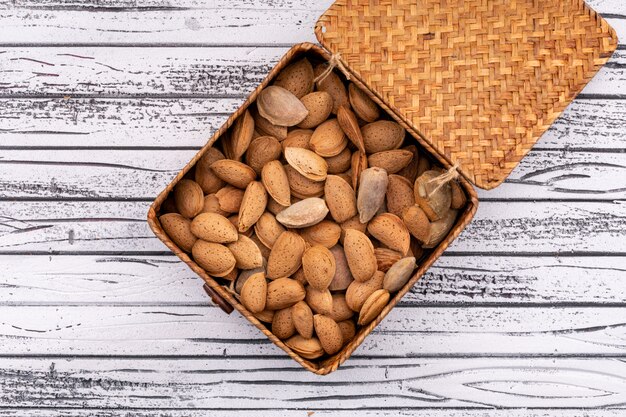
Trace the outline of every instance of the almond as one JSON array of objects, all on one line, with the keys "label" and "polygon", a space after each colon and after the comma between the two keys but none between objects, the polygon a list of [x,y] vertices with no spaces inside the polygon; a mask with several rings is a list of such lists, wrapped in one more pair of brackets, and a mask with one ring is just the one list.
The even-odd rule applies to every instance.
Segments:
[{"label": "almond", "polygon": [[285,168],[289,182],[291,192],[292,196],[303,199],[311,197],[319,197],[323,195],[324,191],[324,182],[310,180],[298,172],[298,171],[288,164]]},{"label": "almond", "polygon": [[204,195],[202,189],[195,181],[187,179],[181,179],[176,185],[173,190],[176,207],[178,212],[184,217],[191,218],[195,216],[202,211],[204,204]]},{"label": "almond", "polygon": [[336,269],[335,260],[330,250],[325,247],[320,245],[317,245],[305,250],[302,261],[302,266],[306,280],[311,287],[320,290],[327,289],[334,276]]},{"label": "almond", "polygon": [[328,174],[339,174],[343,173],[351,168],[351,163],[352,153],[347,146],[342,152],[335,156],[331,157],[325,158],[328,168]]},{"label": "almond", "polygon": [[417,240],[421,244],[425,243],[429,239],[431,231],[431,224],[425,212],[417,205],[413,205],[404,210],[402,216],[403,221],[409,231]]},{"label": "almond", "polygon": [[263,257],[259,248],[254,241],[244,235],[239,235],[239,239],[235,242],[228,244],[227,246],[235,258],[237,268],[245,270],[258,268],[263,266]]},{"label": "almond", "polygon": [[273,334],[280,339],[286,339],[290,337],[295,333],[295,329],[294,324],[292,317],[292,307],[287,308],[276,311],[273,317],[271,329]]},{"label": "almond", "polygon": [[259,313],[265,309],[268,287],[264,274],[262,273],[257,273],[249,277],[243,285],[240,298],[243,305],[252,313]]},{"label": "almond", "polygon": [[305,57],[283,68],[277,76],[273,84],[282,87],[288,90],[297,97],[300,98],[313,91],[314,83],[314,73],[312,65]]},{"label": "almond", "polygon": [[249,230],[258,220],[265,211],[268,199],[265,188],[261,182],[256,181],[252,181],[246,188],[242,201],[239,214],[238,223],[238,230],[243,233]]},{"label": "almond", "polygon": [[262,267],[253,269],[247,270],[241,270],[233,284],[231,284],[231,288],[234,289],[237,294],[241,294],[243,286],[248,279],[252,276],[258,273],[264,274],[265,269]]},{"label": "almond", "polygon": [[170,213],[159,216],[159,220],[163,229],[176,245],[186,252],[191,252],[193,246],[197,238],[191,233],[191,221],[188,219],[177,213]]},{"label": "almond", "polygon": [[235,268],[236,260],[230,251],[227,247],[217,243],[208,242],[198,239],[192,248],[192,254],[195,261],[210,275],[217,277],[221,277],[227,275]]},{"label": "almond", "polygon": [[379,167],[385,169],[390,175],[398,172],[407,166],[411,162],[413,155],[411,151],[400,149],[394,149],[396,150],[383,151],[375,153],[369,156],[368,161],[368,166],[373,167]]},{"label": "almond", "polygon": [[303,286],[298,282],[289,278],[280,278],[268,283],[267,294],[266,309],[277,310],[289,307],[302,300],[305,298],[305,291]]},{"label": "almond", "polygon": [[295,126],[304,120],[308,114],[308,110],[298,98],[288,90],[279,86],[269,86],[262,90],[257,97],[256,101],[259,114],[273,124],[279,126]]},{"label": "almond", "polygon": [[356,146],[358,150],[364,154],[366,153],[363,136],[357,119],[353,112],[347,106],[340,106],[337,113],[337,119],[341,128],[350,141]]},{"label": "almond", "polygon": [[307,282],[305,277],[304,274],[303,268],[301,267],[290,277],[304,285],[307,285]]},{"label": "almond", "polygon": [[374,253],[374,248],[369,238],[363,233],[353,229],[349,229],[345,231],[344,246],[344,250],[351,273],[355,280],[363,282],[368,280],[375,274],[377,265]]},{"label": "almond", "polygon": [[367,154],[357,151],[352,154],[351,161],[351,168],[352,186],[355,191],[359,185],[360,175],[361,177],[362,172],[368,168]]},{"label": "almond", "polygon": [[233,186],[241,189],[245,189],[249,183],[256,179],[256,174],[253,169],[241,162],[228,159],[215,161],[211,166],[211,168],[218,177],[227,183]]},{"label": "almond", "polygon": [[197,237],[206,241],[216,243],[228,243],[237,241],[238,237],[237,231],[235,227],[226,217],[213,213],[201,213],[195,217],[191,223],[191,232]]},{"label": "almond", "polygon": [[328,289],[319,290],[314,288],[310,286],[306,286],[306,294],[305,301],[313,311],[318,314],[330,314],[332,311],[332,295]]},{"label": "almond", "polygon": [[356,331],[356,326],[352,320],[344,320],[346,321],[339,322],[338,325],[342,334],[343,343],[344,345],[351,341],[355,337]]},{"label": "almond", "polygon": [[358,216],[356,216],[340,224],[342,230],[340,238],[340,242],[344,245],[345,237],[345,233],[347,230],[352,229],[365,233],[367,228],[367,223],[361,223]]},{"label": "almond", "polygon": [[261,177],[262,175],[262,182],[270,196],[278,203],[283,206],[289,206],[291,202],[290,186],[286,171],[280,161],[275,160],[269,162],[263,167]]},{"label": "almond", "polygon": [[363,120],[367,122],[375,122],[380,116],[380,110],[374,101],[362,90],[351,82],[348,87],[349,99],[351,105],[357,115]]},{"label": "almond", "polygon": [[256,223],[254,227],[255,232],[258,238],[266,247],[271,249],[278,238],[285,230],[285,228],[277,222],[274,216],[270,212],[265,212],[259,219]]},{"label": "almond", "polygon": [[257,109],[254,109],[251,113],[254,119],[255,125],[255,129],[263,136],[271,136],[275,138],[280,142],[286,138],[288,133],[288,128],[285,126],[280,126],[272,124],[271,122],[263,117],[259,114]]},{"label": "almond", "polygon": [[300,268],[302,259],[305,249],[305,241],[296,233],[289,231],[284,231],[275,242],[272,248],[268,259],[267,272],[267,278],[272,279],[290,276]]},{"label": "almond", "polygon": [[314,315],[314,325],[315,331],[325,352],[330,355],[337,353],[341,348],[343,344],[343,340],[340,328],[334,320],[327,316],[319,314]]},{"label": "almond", "polygon": [[319,125],[327,119],[331,113],[333,106],[333,99],[327,92],[321,91],[310,93],[300,99],[302,103],[308,111],[307,117],[298,124],[298,127],[305,129],[313,128]]},{"label": "almond", "polygon": [[459,183],[455,181],[450,181],[451,191],[451,208],[457,210],[463,208],[466,204],[467,198]]},{"label": "almond", "polygon": [[291,307],[292,318],[294,325],[296,331],[303,337],[308,339],[313,336],[313,314],[310,307],[304,301],[300,301]]},{"label": "almond", "polygon": [[233,270],[226,275],[222,277],[224,279],[232,282],[232,281],[236,279],[236,278],[239,274],[239,270],[238,268],[234,268]]},{"label": "almond", "polygon": [[341,227],[332,221],[326,220],[322,220],[321,222],[315,225],[302,229],[300,234],[310,246],[320,245],[327,248],[331,248],[336,245],[339,240],[341,233]]},{"label": "almond", "polygon": [[334,175],[329,175],[326,180],[324,190],[326,203],[334,220],[341,223],[353,217],[357,214],[357,205],[355,193],[351,186],[346,181],[339,177]]},{"label": "almond", "polygon": [[[333,106],[332,113],[336,114],[340,105],[348,105],[348,98],[346,88],[340,77],[335,72],[331,72],[323,79],[316,82],[318,91],[325,91],[333,97]],[[328,64],[324,63],[316,66],[314,69],[314,76],[317,77],[321,75],[327,68]]]},{"label": "almond", "polygon": [[318,358],[324,354],[324,350],[318,338],[305,338],[300,335],[295,335],[285,341],[285,345],[292,349],[295,353],[301,356],[306,359],[312,360]]},{"label": "almond", "polygon": [[231,130],[230,140],[231,140],[229,148],[231,153],[227,155],[229,159],[240,160],[247,150],[252,140],[254,129],[254,121],[249,111],[247,109],[235,122]]},{"label": "almond", "polygon": [[[239,226],[239,214],[233,214],[228,217],[229,222],[234,225],[237,230]],[[253,234],[253,230],[254,229],[250,228],[240,233],[248,237],[249,237]]]},{"label": "almond", "polygon": [[390,298],[390,295],[388,291],[384,289],[376,291],[370,295],[363,305],[360,312],[358,322],[359,325],[363,326],[368,324],[376,318],[382,311],[388,303]]},{"label": "almond", "polygon": [[251,240],[256,244],[260,251],[265,263],[266,263],[266,261],[269,257],[271,249],[266,246],[265,244],[260,241],[257,235],[253,233],[250,237]]},{"label": "almond", "polygon": [[325,218],[329,211],[324,200],[323,199],[314,197],[315,198],[308,198],[293,204],[282,211],[276,216],[276,220],[286,227],[291,228],[302,228],[314,225],[320,222]]},{"label": "almond", "polygon": [[403,210],[416,204],[414,197],[412,184],[404,177],[397,175],[388,175],[388,184],[386,194],[387,211],[401,218]]},{"label": "almond", "polygon": [[361,223],[366,223],[376,214],[383,204],[388,184],[388,178],[386,170],[376,167],[366,169],[362,172],[360,177],[357,201],[357,206]]},{"label": "almond", "polygon": [[244,191],[239,189],[232,186],[226,186],[218,191],[215,195],[218,201],[220,209],[228,213],[235,213],[239,211],[243,199]]},{"label": "almond", "polygon": [[416,266],[416,261],[415,257],[406,257],[393,264],[390,269],[386,272],[383,283],[383,288],[390,292],[397,292],[409,281]]},{"label": "almond", "polygon": [[229,213],[225,211],[220,208],[219,201],[215,194],[209,194],[204,197],[204,201],[203,208],[201,213],[214,213],[219,214],[226,217]]},{"label": "almond", "polygon": [[270,323],[273,321],[273,317],[275,313],[273,310],[270,310],[266,309],[258,313],[253,313],[254,316],[260,321],[266,323]]},{"label": "almond", "polygon": [[280,142],[275,138],[271,136],[261,136],[252,141],[246,153],[246,163],[255,171],[257,175],[261,175],[261,172],[264,165],[271,161],[279,159],[282,153],[282,147]]},{"label": "almond", "polygon": [[369,124],[362,127],[361,130],[363,136],[364,144],[367,153],[375,153],[395,149],[401,146],[405,136],[405,129],[396,122],[385,120],[380,120]]},{"label": "almond", "polygon": [[353,280],[345,255],[343,248],[340,245],[336,245],[329,250],[333,255],[335,259],[335,263],[336,267],[335,274],[329,286],[329,291],[342,291],[348,288],[348,287]]},{"label": "almond", "polygon": [[356,312],[360,311],[363,305],[369,296],[377,290],[382,289],[384,278],[384,273],[378,270],[371,279],[365,282],[353,281],[346,290],[345,298],[346,296],[346,302],[351,309]]},{"label": "almond", "polygon": [[318,126],[314,131],[309,143],[310,150],[323,157],[331,157],[337,155],[346,148],[348,141],[343,131],[339,125],[337,119],[329,119]]},{"label": "almond", "polygon": [[405,178],[412,184],[414,183],[418,175],[418,165],[420,157],[416,146],[410,145],[401,149],[411,152],[412,154],[411,162],[408,165],[398,172],[398,176],[399,175]]},{"label": "almond", "polygon": [[308,129],[296,129],[289,132],[285,140],[283,140],[281,144],[283,153],[287,147],[291,147],[309,149],[309,143],[314,130]]},{"label": "almond", "polygon": [[215,193],[224,186],[224,182],[216,176],[210,168],[211,164],[226,157],[217,149],[212,147],[207,149],[196,165],[195,170],[195,181],[198,183],[205,194],[210,194]]},{"label": "almond", "polygon": [[450,209],[452,196],[450,183],[446,183],[440,186],[436,178],[442,174],[438,171],[428,170],[418,177],[414,185],[414,194],[416,202],[424,211],[431,221],[436,221],[442,218]]},{"label": "almond", "polygon": [[338,322],[350,319],[354,314],[354,313],[347,304],[344,294],[332,294],[333,303],[332,310],[328,317],[332,318],[336,322]]},{"label": "almond", "polygon": [[377,261],[377,267],[378,271],[387,272],[391,266],[401,259],[402,259],[403,255],[396,251],[386,248],[376,248],[374,251]]},{"label": "almond", "polygon": [[448,210],[448,212],[439,220],[431,223],[431,227],[430,234],[428,240],[424,242],[423,247],[428,249],[436,247],[448,234],[448,233],[454,224],[456,220],[457,210]]},{"label": "almond", "polygon": [[323,181],[326,179],[328,167],[324,158],[309,150],[301,148],[295,148],[287,147],[284,152],[286,161],[298,172],[305,177],[313,181]]},{"label": "almond", "polygon": [[284,210],[286,207],[279,204],[270,196],[268,199],[267,210],[274,215],[276,215],[280,212]]},{"label": "almond", "polygon": [[401,219],[397,216],[391,213],[384,213],[376,216],[369,222],[367,231],[379,241],[390,249],[395,250],[405,255],[408,253],[410,245],[410,235],[409,231]]}]

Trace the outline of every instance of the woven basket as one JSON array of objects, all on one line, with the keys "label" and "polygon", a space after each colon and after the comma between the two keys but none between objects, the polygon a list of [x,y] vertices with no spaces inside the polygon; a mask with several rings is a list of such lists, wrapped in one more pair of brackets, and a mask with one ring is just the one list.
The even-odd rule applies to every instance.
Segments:
[{"label": "woven basket", "polygon": [[[543,0],[535,13],[532,0],[520,1],[496,0],[474,1],[461,0],[363,1],[339,0],[323,15],[316,27],[317,38],[327,49],[308,43],[298,44],[291,48],[241,106],[159,195],[149,209],[148,223],[158,238],[205,281],[204,288],[215,303],[229,314],[235,308],[279,347],[309,371],[322,375],[335,371],[354,351],[470,222],[476,211],[478,203],[476,192],[469,180],[482,188],[490,188],[503,181],[517,163],[608,58],[616,46],[615,34],[602,18],[579,1]],[[298,355],[275,336],[226,289],[210,276],[165,234],[158,219],[161,206],[175,186],[195,165],[204,153],[223,136],[238,117],[255,101],[258,94],[290,62],[305,55],[315,60],[330,60],[329,50],[340,54],[353,82],[370,96],[379,106],[404,127],[420,146],[446,169],[457,162],[463,175],[459,180],[469,200],[448,236],[419,262],[419,268],[407,284],[394,296],[376,319],[359,329],[354,339],[338,353],[321,361],[310,361]],[[482,58],[470,59],[464,55],[474,51]],[[501,44],[504,38],[512,42]],[[526,46],[532,40],[533,48]]]}]

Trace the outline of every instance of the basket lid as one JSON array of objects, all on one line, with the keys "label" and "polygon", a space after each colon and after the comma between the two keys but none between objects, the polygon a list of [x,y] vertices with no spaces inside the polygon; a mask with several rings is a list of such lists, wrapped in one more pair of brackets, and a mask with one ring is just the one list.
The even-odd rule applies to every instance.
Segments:
[{"label": "basket lid", "polygon": [[321,16],[314,30],[321,44],[333,54],[340,53],[342,63],[382,101],[451,163],[458,163],[460,172],[478,187],[489,189],[501,184],[543,133],[590,80],[617,47],[617,37],[611,26],[581,0],[338,0]]}]

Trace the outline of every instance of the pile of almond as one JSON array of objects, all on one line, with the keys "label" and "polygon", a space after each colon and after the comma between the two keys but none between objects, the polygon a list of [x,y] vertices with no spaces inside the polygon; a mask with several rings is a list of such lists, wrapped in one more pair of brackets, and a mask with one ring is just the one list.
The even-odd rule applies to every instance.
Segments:
[{"label": "pile of almond", "polygon": [[214,146],[206,151],[192,172],[179,182],[163,205],[160,221],[165,232],[211,276],[220,278],[245,307],[261,321],[271,325],[271,331],[296,353],[309,360],[335,354],[356,335],[357,326],[365,326],[378,316],[391,299],[410,279],[425,248],[434,248],[447,234],[456,220],[457,211],[466,204],[466,196],[456,181],[439,181],[444,171],[431,165],[429,158],[417,149],[403,127],[381,112],[380,108],[353,83],[347,84],[323,62],[313,67],[308,58],[302,58],[287,67],[259,94],[255,104],[238,118],[226,137],[220,138],[221,150]]}]

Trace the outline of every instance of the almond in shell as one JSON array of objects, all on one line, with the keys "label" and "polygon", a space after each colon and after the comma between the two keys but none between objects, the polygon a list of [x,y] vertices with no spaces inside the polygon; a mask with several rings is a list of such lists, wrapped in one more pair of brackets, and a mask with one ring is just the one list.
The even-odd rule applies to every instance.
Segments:
[{"label": "almond in shell", "polygon": [[416,202],[424,211],[431,221],[436,221],[440,219],[447,213],[451,206],[452,194],[451,187],[449,182],[442,185],[436,178],[442,175],[439,171],[433,170],[428,170],[418,177],[414,185],[414,194]]},{"label": "almond in shell", "polygon": [[339,174],[343,173],[347,171],[351,168],[351,163],[352,153],[347,146],[342,152],[335,156],[327,158],[325,158],[328,166],[328,174]]},{"label": "almond in shell", "polygon": [[314,312],[318,314],[330,314],[332,311],[332,295],[328,289],[319,290],[314,288],[310,286],[306,286],[306,295],[305,300],[306,302],[312,310]]},{"label": "almond in shell", "polygon": [[329,286],[329,290],[334,291],[341,291],[346,290],[353,280],[345,255],[343,247],[339,245],[335,245],[330,250],[334,257],[336,268],[334,277]]},{"label": "almond in shell", "polygon": [[341,348],[343,344],[343,340],[341,330],[335,321],[331,318],[327,316],[319,314],[314,315],[314,325],[315,331],[325,352],[330,355],[337,353]]},{"label": "almond in shell", "polygon": [[346,302],[345,295],[337,293],[332,295],[333,303],[332,310],[328,317],[332,318],[336,322],[338,322],[350,319],[354,314]]},{"label": "almond in shell", "polygon": [[226,217],[213,213],[201,213],[195,217],[191,223],[191,232],[197,237],[206,241],[217,243],[228,243],[237,241],[238,237],[237,231],[235,227]]},{"label": "almond in shell", "polygon": [[331,113],[333,106],[333,99],[327,92],[321,91],[310,93],[301,98],[302,103],[308,111],[308,114],[304,120],[298,124],[298,127],[305,129],[310,129],[319,125],[327,119]]},{"label": "almond in shell", "polygon": [[288,90],[297,97],[301,98],[313,91],[314,83],[314,73],[312,65],[307,58],[303,58],[285,67],[277,76],[273,84],[282,87]]},{"label": "almond in shell", "polygon": [[324,191],[324,181],[314,181],[307,178],[294,169],[292,166],[288,165],[285,168],[289,182],[292,197],[293,196],[302,199],[313,197],[319,197],[323,195]]},{"label": "almond in shell", "polygon": [[352,320],[346,320],[338,323],[342,334],[343,343],[344,345],[351,341],[355,337],[356,331],[356,326]]},{"label": "almond in shell", "polygon": [[304,299],[305,297],[305,290],[301,283],[289,278],[280,278],[273,281],[268,284],[267,293],[266,308],[272,310],[278,310],[289,307]]},{"label": "almond in shell", "polygon": [[340,224],[342,230],[341,232],[340,241],[343,246],[345,239],[345,234],[347,230],[352,229],[359,231],[365,234],[367,233],[367,223],[361,223],[358,216],[356,216]]},{"label": "almond in shell", "polygon": [[419,153],[415,145],[410,145],[402,148],[402,149],[411,152],[413,156],[410,163],[404,168],[398,172],[398,176],[399,175],[405,178],[412,184],[414,183],[418,175],[418,165],[420,157]]},{"label": "almond in shell", "polygon": [[396,150],[383,151],[375,153],[369,156],[368,161],[368,166],[373,167],[379,167],[385,169],[390,175],[398,172],[407,166],[411,161],[413,157],[413,153],[407,150],[399,149],[394,149]]},{"label": "almond in shell", "polygon": [[247,270],[241,270],[236,279],[231,285],[231,289],[235,291],[237,294],[241,294],[243,286],[248,279],[252,276],[258,273],[262,273],[264,275],[265,271],[266,270],[262,267],[253,269]]},{"label": "almond in shell", "polygon": [[337,120],[341,128],[351,142],[356,146],[358,150],[364,154],[366,153],[363,136],[357,119],[353,112],[347,106],[340,106],[337,113]]},{"label": "almond in shell", "polygon": [[270,136],[275,137],[278,141],[282,141],[287,137],[288,131],[288,127],[284,126],[280,126],[273,124],[268,120],[261,116],[255,108],[251,113],[254,119],[256,131],[262,136]]},{"label": "almond in shell", "polygon": [[271,197],[278,203],[283,206],[289,206],[291,202],[290,186],[286,171],[280,161],[276,160],[268,162],[263,168],[261,176],[263,184]]},{"label": "almond in shell", "polygon": [[284,210],[286,207],[279,204],[270,196],[268,199],[267,210],[274,215],[276,215],[280,212]]},{"label": "almond in shell", "polygon": [[295,333],[295,329],[294,324],[292,317],[292,312],[291,307],[287,308],[276,311],[273,317],[271,329],[273,334],[280,339],[286,339],[290,337]]},{"label": "almond in shell", "polygon": [[256,100],[258,112],[264,118],[274,125],[281,126],[295,126],[304,120],[308,114],[308,110],[300,100],[292,93],[288,90],[279,86],[274,85],[267,87],[259,93]]},{"label": "almond in shell", "polygon": [[326,203],[332,216],[335,221],[341,223],[353,217],[357,214],[357,205],[355,193],[350,184],[338,176],[330,175],[327,178],[324,189]]},{"label": "almond in shell", "polygon": [[417,205],[413,205],[404,209],[402,216],[403,221],[410,232],[421,245],[429,239],[431,232],[431,223],[425,212]]},{"label": "almond in shell", "polygon": [[252,181],[247,186],[243,197],[238,218],[238,228],[239,232],[246,232],[255,224],[265,211],[268,199],[267,193],[262,183],[257,181]]},{"label": "almond in shell", "polygon": [[[331,71],[327,76],[322,79],[317,81],[317,89],[320,91],[324,91],[330,94],[333,98],[333,106],[332,113],[336,114],[340,105],[348,105],[348,97],[345,85],[341,79],[336,73]],[[314,76],[317,77],[327,70],[328,64],[324,63],[316,66],[314,69]]]},{"label": "almond in shell", "polygon": [[361,177],[362,172],[368,168],[368,163],[367,156],[364,152],[357,151],[352,154],[351,161],[351,181],[353,189],[356,190],[359,185],[360,175]]},{"label": "almond in shell", "polygon": [[225,158],[225,156],[217,149],[212,147],[207,149],[196,165],[195,170],[195,180],[200,186],[205,194],[215,193],[224,186],[224,182],[214,174],[210,167],[212,163]]},{"label": "almond in shell", "polygon": [[383,283],[383,288],[390,292],[397,292],[409,281],[416,266],[416,261],[415,257],[406,257],[393,264],[390,269],[386,272]]},{"label": "almond in shell", "polygon": [[244,194],[243,190],[236,188],[232,186],[227,186],[214,193],[218,201],[220,209],[228,213],[237,213],[240,209]]},{"label": "almond in shell", "polygon": [[296,233],[289,231],[285,231],[278,237],[273,246],[270,253],[267,266],[267,278],[274,279],[290,276],[300,268],[305,248],[305,241]]},{"label": "almond in shell", "polygon": [[167,213],[159,217],[159,220],[163,229],[176,245],[186,252],[191,252],[193,246],[197,238],[191,231],[191,221],[178,213]]},{"label": "almond in shell", "polygon": [[282,151],[281,143],[275,138],[271,136],[261,136],[252,141],[246,153],[246,163],[255,171],[257,175],[261,175],[262,167],[269,162],[280,158]]},{"label": "almond in shell", "polygon": [[383,205],[388,184],[388,176],[385,170],[374,166],[363,171],[360,176],[357,200],[357,205],[359,216],[361,223],[366,223],[376,214]]},{"label": "almond in shell", "polygon": [[375,153],[399,148],[404,140],[405,134],[404,128],[395,122],[387,120],[380,120],[369,124],[362,127],[361,130],[363,136],[364,144],[367,153]]},{"label": "almond in shell", "polygon": [[348,87],[349,101],[356,114],[363,120],[367,122],[375,122],[380,116],[380,112],[379,108],[373,100],[362,90],[351,82]]},{"label": "almond in shell", "polygon": [[231,142],[229,148],[228,158],[239,161],[247,150],[252,140],[254,129],[254,121],[250,113],[247,109],[234,123],[231,132],[230,138]]},{"label": "almond in shell", "polygon": [[309,142],[310,149],[322,157],[330,157],[335,156],[342,152],[346,147],[348,143],[347,139],[337,120],[338,119],[330,119],[317,126]]},{"label": "almond in shell", "polygon": [[289,132],[285,140],[282,141],[281,144],[283,152],[289,147],[309,149],[309,143],[313,133],[313,130],[307,129],[294,129]]},{"label": "almond in shell", "polygon": [[256,172],[246,164],[238,161],[227,159],[215,161],[211,166],[211,168],[215,174],[217,176],[228,184],[241,189],[245,189],[248,185],[248,184],[256,179]]},{"label": "almond in shell", "polygon": [[310,286],[316,289],[321,290],[328,288],[335,274],[336,269],[335,260],[330,250],[325,247],[320,245],[317,245],[305,250],[302,261],[302,266],[306,280]]},{"label": "almond in shell", "polygon": [[178,212],[184,217],[191,218],[201,212],[204,206],[204,195],[202,189],[195,181],[187,179],[181,179],[176,185],[173,190],[176,207]]},{"label": "almond in shell", "polygon": [[339,240],[341,233],[341,227],[337,224],[328,220],[322,220],[321,222],[315,225],[302,229],[300,234],[310,246],[320,245],[330,249],[336,245]]},{"label": "almond in shell", "polygon": [[448,233],[455,224],[456,218],[458,211],[450,209],[440,220],[431,223],[431,227],[430,234],[428,240],[421,246],[428,249],[436,247],[448,234]]},{"label": "almond in shell", "polygon": [[376,271],[377,265],[376,258],[374,254],[374,248],[369,238],[363,233],[353,229],[349,229],[345,231],[344,246],[344,250],[351,273],[355,280],[363,282],[368,280],[373,276]]},{"label": "almond in shell", "polygon": [[303,148],[295,148],[287,147],[284,152],[286,161],[298,172],[305,177],[313,181],[325,181],[327,174],[328,166],[325,160],[314,152]]},{"label": "almond in shell", "polygon": [[271,310],[266,309],[258,313],[253,313],[254,316],[260,321],[266,323],[272,323],[275,312]]},{"label": "almond in shell", "polygon": [[235,258],[237,268],[245,270],[259,268],[263,266],[263,257],[261,251],[254,241],[244,235],[239,235],[239,239],[235,242],[228,244],[228,248]]},{"label": "almond in shell", "polygon": [[243,285],[240,298],[243,305],[252,313],[259,313],[265,309],[268,286],[264,274],[262,273],[257,273],[249,277]]},{"label": "almond in shell", "polygon": [[377,261],[377,267],[378,271],[387,272],[391,266],[401,259],[402,259],[403,255],[399,252],[386,248],[376,248],[374,251]]},{"label": "almond in shell", "polygon": [[261,242],[256,234],[253,233],[250,237],[250,238],[257,246],[261,252],[261,254],[264,260],[264,264],[266,261],[269,257],[271,250],[271,249]]},{"label": "almond in shell", "polygon": [[368,232],[383,244],[389,248],[397,251],[405,255],[408,253],[410,245],[410,235],[409,231],[401,219],[397,216],[391,213],[384,213],[378,215],[371,220],[368,225]]},{"label": "almond in shell", "polygon": [[295,353],[301,356],[306,359],[310,360],[319,358],[324,354],[324,350],[318,338],[313,337],[311,338],[305,338],[300,335],[295,335],[285,341],[285,345],[292,349]]},{"label": "almond in shell", "polygon": [[201,213],[214,213],[219,214],[226,217],[229,213],[225,211],[220,208],[219,201],[215,194],[208,194],[210,195],[205,195],[204,200],[204,204]]},{"label": "almond in shell", "polygon": [[369,296],[376,291],[383,288],[384,273],[378,270],[371,279],[365,282],[353,281],[347,289],[345,294],[346,302],[351,309],[356,312],[360,311],[363,305]]},{"label": "almond in shell", "polygon": [[195,261],[210,275],[217,277],[222,277],[227,275],[235,268],[236,260],[230,251],[226,246],[216,243],[208,242],[198,239],[192,248],[192,254]]},{"label": "almond in shell", "polygon": [[368,324],[376,318],[388,304],[390,297],[389,291],[382,289],[376,291],[370,295],[363,305],[360,312],[358,322],[359,325],[363,326]]},{"label": "almond in shell", "polygon": [[291,228],[305,228],[316,224],[320,222],[325,218],[329,211],[324,200],[320,198],[312,197],[314,198],[308,198],[293,204],[282,211],[276,216],[276,220],[286,227]]},{"label": "almond in shell", "polygon": [[260,241],[266,247],[271,249],[278,238],[285,230],[285,228],[277,222],[274,216],[270,212],[265,212],[259,219],[256,223],[254,227],[255,233]]},{"label": "almond in shell", "polygon": [[301,336],[308,339],[313,336],[314,323],[313,325],[313,314],[311,309],[306,302],[300,301],[291,307],[292,318],[295,329]]},{"label": "almond in shell", "polygon": [[404,177],[397,175],[388,175],[388,185],[386,195],[387,210],[391,213],[401,218],[403,210],[416,204],[414,197],[412,184]]},{"label": "almond in shell", "polygon": [[305,278],[303,269],[301,266],[291,277],[291,278],[297,281],[306,286],[307,284],[306,278]]}]

